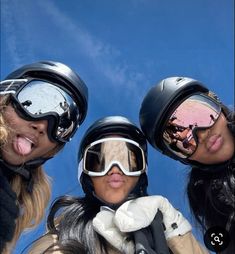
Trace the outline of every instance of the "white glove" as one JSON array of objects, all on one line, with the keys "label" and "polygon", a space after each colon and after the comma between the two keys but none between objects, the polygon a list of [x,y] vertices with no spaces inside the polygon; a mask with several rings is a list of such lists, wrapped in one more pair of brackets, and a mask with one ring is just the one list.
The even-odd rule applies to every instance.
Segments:
[{"label": "white glove", "polygon": [[188,232],[192,229],[190,224],[183,216],[180,212],[173,207],[167,199],[161,196],[147,196],[128,201],[123,204],[116,212],[114,218],[114,222],[121,232],[132,232],[146,227],[150,225],[154,218],[159,208],[163,215],[163,222],[166,228],[165,233],[166,240],[175,236],[182,235]]},{"label": "white glove", "polygon": [[123,253],[134,253],[134,246],[133,242],[129,241],[126,240],[128,236],[127,235],[126,233],[122,233],[113,222],[114,215],[114,211],[113,211],[109,209],[107,210],[103,210],[99,212],[93,220],[93,226],[96,232],[103,236],[110,244]]}]

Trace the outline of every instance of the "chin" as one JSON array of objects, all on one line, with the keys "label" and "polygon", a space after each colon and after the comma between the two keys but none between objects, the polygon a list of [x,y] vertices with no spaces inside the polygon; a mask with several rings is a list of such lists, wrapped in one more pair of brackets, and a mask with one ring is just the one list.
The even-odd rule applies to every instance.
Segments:
[{"label": "chin", "polygon": [[111,199],[105,199],[106,201],[107,202],[111,204],[118,204],[124,201],[126,199],[120,198],[122,199],[118,198],[115,198],[117,199],[113,198]]},{"label": "chin", "polygon": [[117,199],[119,200],[116,199],[114,200],[105,201],[112,204],[118,204],[122,202],[124,200],[122,199]]}]

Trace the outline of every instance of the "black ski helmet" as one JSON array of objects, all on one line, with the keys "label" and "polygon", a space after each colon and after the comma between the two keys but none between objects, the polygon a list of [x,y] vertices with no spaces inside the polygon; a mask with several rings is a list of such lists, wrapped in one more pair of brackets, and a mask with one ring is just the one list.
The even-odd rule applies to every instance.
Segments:
[{"label": "black ski helmet", "polygon": [[162,137],[163,131],[163,127],[167,119],[177,106],[179,104],[187,97],[194,94],[201,93],[207,94],[210,91],[200,82],[191,78],[185,77],[170,77],[160,81],[158,84],[151,88],[145,97],[143,101],[140,109],[139,118],[141,127],[149,142],[153,147],[176,160],[179,160],[184,163],[188,164],[190,160],[186,159],[182,159],[177,156],[169,151],[165,145]]},{"label": "black ski helmet", "polygon": [[204,170],[213,172],[223,170],[226,165],[230,165],[231,161],[230,160],[216,165],[211,165],[203,164],[199,162],[179,157],[168,149],[163,140],[163,129],[169,116],[173,113],[176,107],[184,100],[188,97],[192,95],[199,94],[203,94],[213,100],[218,104],[219,103],[222,109],[222,111],[226,117],[228,121],[228,127],[233,134],[235,130],[234,125],[234,115],[220,100],[217,95],[210,91],[199,81],[193,79],[188,77],[168,77],[168,78],[161,80],[158,84],[151,88],[145,97],[142,103],[139,114],[139,118],[141,127],[147,139],[152,146],[164,154],[176,160],[178,160],[185,164],[199,167]]},{"label": "black ski helmet", "polygon": [[41,61],[37,62],[23,66],[9,74],[4,80],[11,79],[34,78],[39,78],[46,81],[56,82],[62,86],[66,89],[71,92],[71,96],[72,96],[79,107],[80,114],[79,125],[84,121],[87,111],[88,103],[88,88],[78,75],[78,74],[74,72],[71,68],[64,64],[59,62],[49,61]]},{"label": "black ski helmet", "polygon": [[[97,140],[106,137],[110,135],[120,135],[121,137],[128,138],[136,142],[140,145],[143,150],[145,155],[146,164],[147,166],[147,141],[144,135],[140,129],[126,118],[121,116],[108,116],[110,117],[105,117],[98,120],[93,123],[88,129],[84,135],[81,141],[78,153],[78,163],[80,164],[81,160],[83,159],[83,155],[85,150],[88,145]],[[83,190],[85,194],[92,194],[93,190],[93,186],[89,176],[82,172],[79,172],[78,178],[82,186]],[[139,183],[133,191],[139,195],[140,191],[146,194],[146,189],[148,184],[147,179],[146,172],[140,175]]]}]

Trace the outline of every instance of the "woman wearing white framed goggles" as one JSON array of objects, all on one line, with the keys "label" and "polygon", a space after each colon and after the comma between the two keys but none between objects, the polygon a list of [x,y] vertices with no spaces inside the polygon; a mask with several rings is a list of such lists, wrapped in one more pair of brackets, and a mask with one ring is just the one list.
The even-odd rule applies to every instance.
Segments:
[{"label": "woman wearing white framed goggles", "polygon": [[12,100],[12,104],[24,119],[32,121],[43,120],[48,120],[48,136],[51,140],[64,143],[69,141],[78,126],[80,117],[79,108],[70,92],[58,84],[38,79],[18,79],[16,80],[6,80],[1,83],[1,87],[6,88],[0,94],[3,95],[10,94]]},{"label": "woman wearing white framed goggles", "polygon": [[[79,166],[78,177],[85,195],[76,197],[66,195],[57,199],[51,207],[47,221],[48,232],[37,241],[30,253],[37,253],[45,250],[50,252],[54,250],[62,251],[74,249],[76,253],[113,253],[160,253],[164,254],[175,253],[187,253],[208,254],[200,246],[191,234],[191,226],[181,213],[172,206],[167,199],[161,196],[148,196],[147,191],[148,180],[146,172],[147,156],[147,143],[145,137],[139,128],[124,117],[118,116],[112,116],[99,119],[88,128],[80,144],[78,155]],[[59,214],[60,219],[55,217]],[[56,220],[60,222],[55,224]],[[182,249],[182,243],[185,248]]]},{"label": "woman wearing white framed goggles", "polygon": [[138,176],[143,173],[146,169],[146,163],[145,159],[144,152],[138,143],[132,140],[120,137],[110,137],[98,140],[92,143],[85,149],[83,161],[83,172],[91,176],[102,176],[106,175],[109,170],[114,166],[118,166],[123,173],[128,176]]},{"label": "woman wearing white framed goggles", "polygon": [[147,167],[147,142],[144,135],[138,127],[126,118],[121,116],[112,116],[99,119],[90,126],[84,135],[81,141],[78,154],[78,159],[79,163],[78,170],[78,178],[86,195],[92,198],[97,198],[97,196],[102,200],[106,200],[105,203],[113,204],[115,208],[128,197],[133,197],[146,195],[147,187],[148,184],[146,171]]}]

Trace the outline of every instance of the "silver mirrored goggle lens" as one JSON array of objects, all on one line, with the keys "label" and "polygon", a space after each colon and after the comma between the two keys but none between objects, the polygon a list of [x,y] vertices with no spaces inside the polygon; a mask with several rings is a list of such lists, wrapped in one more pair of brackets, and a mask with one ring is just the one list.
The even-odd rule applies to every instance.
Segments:
[{"label": "silver mirrored goggle lens", "polygon": [[[47,119],[49,123],[50,131],[48,132],[48,136],[56,141],[67,142],[70,138],[74,131],[78,125],[79,114],[79,110],[72,97],[64,90],[55,84],[49,83],[42,80],[32,80],[27,82],[23,86],[22,84],[13,97],[15,101],[13,102],[18,104],[17,107],[21,112],[34,120]],[[55,122],[51,124],[51,122]]]},{"label": "silver mirrored goggle lens", "polygon": [[56,115],[59,120],[57,124],[57,129],[55,133],[56,138],[61,141],[68,140],[71,134],[77,126],[79,116],[79,112],[77,107],[74,101],[69,94],[60,88],[52,84],[39,80],[35,80],[30,82],[21,90],[15,95],[17,99],[27,113],[28,113],[35,118],[40,118],[51,113]]},{"label": "silver mirrored goggle lens", "polygon": [[196,151],[197,147],[197,139],[195,131],[199,129],[203,129],[212,127],[217,120],[220,115],[221,111],[221,106],[212,100],[208,97],[201,95],[194,95],[189,97],[179,105],[171,115],[166,124],[164,129],[163,136],[164,143],[165,143],[169,150],[181,158],[188,158]]},{"label": "silver mirrored goggle lens", "polygon": [[131,140],[122,138],[115,138],[113,137],[99,140],[93,143],[86,148],[84,155],[84,162],[83,171],[89,175],[94,176],[102,176],[106,174],[114,166],[118,166],[122,170],[125,175],[132,176],[136,176],[142,174],[146,169],[146,165],[144,153],[141,147],[135,142]]}]

